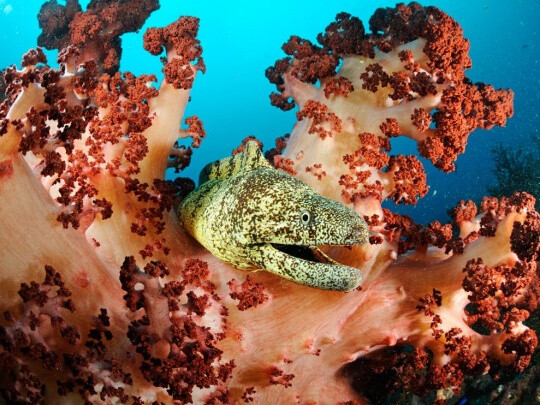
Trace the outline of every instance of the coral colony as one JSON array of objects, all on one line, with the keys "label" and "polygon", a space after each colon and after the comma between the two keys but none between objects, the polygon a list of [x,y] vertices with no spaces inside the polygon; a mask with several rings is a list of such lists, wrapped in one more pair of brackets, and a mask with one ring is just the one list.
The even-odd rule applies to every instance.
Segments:
[{"label": "coral colony", "polygon": [[[412,393],[442,402],[459,393],[465,378],[489,373],[494,379],[526,369],[537,346],[537,336],[525,322],[537,310],[540,287],[536,265],[540,242],[540,219],[533,196],[518,192],[499,199],[486,197],[478,206],[469,200],[457,203],[451,224],[416,225],[410,218],[380,207],[385,198],[412,205],[427,192],[425,171],[416,156],[390,155],[391,137],[407,136],[417,141],[419,154],[445,172],[452,171],[471,131],[503,124],[512,114],[513,92],[470,81],[463,72],[470,67],[469,46],[458,23],[437,8],[411,4],[376,10],[369,22],[369,32],[358,18],[341,12],[313,42],[293,35],[283,47],[286,56],[267,69],[266,76],[278,87],[270,101],[284,110],[298,106],[298,124],[266,154],[274,166],[297,176],[326,196],[352,206],[370,225],[370,242],[365,246],[330,248],[326,252],[339,262],[359,268],[367,277],[361,287],[349,293],[321,290],[298,285],[265,272],[245,273],[219,262],[184,232],[173,209],[194,186],[188,179],[163,180],[167,167],[184,168],[205,135],[200,119],[182,116],[197,72],[205,69],[197,34],[199,19],[185,16],[164,28],[150,28],[144,35],[144,49],[163,59],[165,80],[157,87],[155,76],[118,72],[122,33],[139,29],[151,12],[159,7],[156,0],[92,1],[84,13],[76,0],[61,5],[51,0],[40,10],[40,46],[59,49],[58,68],[49,67],[41,48],[31,50],[22,58],[21,70],[11,66],[5,70],[5,99],[0,107],[0,281],[2,318],[0,332],[1,393],[6,402],[53,403],[64,401],[143,403],[360,403],[384,392]],[[192,137],[191,148],[178,147],[177,138]]]}]

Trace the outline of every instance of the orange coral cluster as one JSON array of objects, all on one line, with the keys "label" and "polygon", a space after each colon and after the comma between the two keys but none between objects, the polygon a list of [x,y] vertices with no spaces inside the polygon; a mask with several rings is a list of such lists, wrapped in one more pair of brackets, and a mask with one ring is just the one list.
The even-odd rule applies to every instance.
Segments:
[{"label": "orange coral cluster", "polygon": [[494,378],[526,368],[537,345],[536,334],[525,325],[531,313],[538,311],[539,283],[540,218],[532,196],[521,192],[503,199],[485,198],[479,206],[462,200],[453,211],[453,224],[432,223],[424,226],[380,206],[385,199],[413,204],[427,192],[426,175],[416,156],[391,155],[391,138],[405,135],[417,141],[420,154],[445,171],[453,170],[457,155],[464,152],[467,136],[475,129],[502,125],[512,112],[512,92],[469,81],[463,71],[470,66],[467,43],[458,24],[440,10],[413,3],[375,11],[368,34],[360,20],[343,12],[317,37],[320,46],[294,36],[283,46],[287,56],[266,71],[278,90],[270,100],[284,110],[299,105],[298,122],[290,136],[281,137],[266,155],[275,166],[303,179],[325,195],[348,204],[364,216],[371,230],[369,245],[326,249],[335,260],[358,268],[366,275],[363,287],[349,293],[325,291],[297,285],[262,271],[247,275],[215,259],[184,232],[172,209],[195,186],[189,179],[163,180],[167,166],[180,170],[189,164],[192,149],[178,146],[177,138],[191,137],[195,149],[207,135],[198,116],[185,118],[186,129],[180,129],[196,72],[204,70],[197,18],[184,17],[165,28],[149,29],[145,35],[145,48],[157,56],[164,51],[164,82],[156,89],[153,76],[117,72],[121,32],[138,29],[157,4],[150,1],[92,1],[84,14],[76,0],[61,5],[49,0],[40,14],[43,46],[62,48],[57,69],[49,67],[39,47],[23,56],[22,71],[12,67],[5,72],[6,97],[0,106],[0,303],[4,316],[0,328],[0,392],[6,402],[26,401],[56,403],[64,396],[67,401],[141,403],[257,403],[362,402],[395,391],[431,396],[441,402],[457,394],[466,376],[490,373]]},{"label": "orange coral cluster", "polygon": [[80,4],[75,0],[67,0],[65,6],[61,6],[55,1],[48,1],[41,8],[38,18],[42,32],[38,39],[38,45],[50,49],[62,50],[70,45],[74,45],[84,53],[80,55],[84,60],[88,59],[99,60],[105,70],[111,73],[118,70],[122,50],[120,35],[127,32],[134,32],[140,29],[151,13],[159,8],[159,2],[155,0],[91,1],[83,12]]}]

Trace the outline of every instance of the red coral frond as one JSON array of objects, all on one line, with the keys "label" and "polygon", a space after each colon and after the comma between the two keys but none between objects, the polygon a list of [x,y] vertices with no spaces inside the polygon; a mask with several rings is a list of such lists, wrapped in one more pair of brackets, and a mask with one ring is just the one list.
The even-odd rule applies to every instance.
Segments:
[{"label": "red coral frond", "polygon": [[421,132],[426,131],[430,127],[432,120],[431,115],[427,111],[422,108],[416,108],[411,116],[412,124]]},{"label": "red coral frond", "polygon": [[175,55],[164,61],[166,62],[163,70],[166,82],[171,84],[178,89],[191,89],[195,74],[197,70],[205,71],[205,67],[202,55],[202,48],[199,41],[196,37],[199,29],[199,19],[195,17],[180,17],[178,20],[164,28],[149,28],[144,35],[144,46],[146,50],[155,55],[161,54],[165,48],[168,53]]},{"label": "red coral frond", "polygon": [[433,308],[436,306],[439,307],[442,305],[442,296],[440,290],[433,289],[432,294],[426,294],[423,298],[419,298],[419,304],[415,307],[419,312],[423,312],[427,316],[434,316]]},{"label": "red coral frond", "polygon": [[386,87],[389,83],[389,75],[384,71],[382,66],[378,63],[372,63],[366,67],[364,72],[359,76],[362,81],[362,88],[369,91],[375,93],[381,88]]},{"label": "red coral frond", "polygon": [[279,155],[281,155],[286,147],[290,134],[286,134],[283,136],[277,137],[275,141],[275,147],[265,152],[265,158],[272,164],[274,164],[275,158]]},{"label": "red coral frond", "polygon": [[318,47],[310,42],[309,40],[303,39],[297,36],[291,36],[287,42],[282,47],[285,53],[293,57],[295,62],[290,68],[290,74],[303,82],[314,83],[320,78],[333,76],[336,68],[339,62],[339,58],[334,54],[323,48]]},{"label": "red coral frond", "polygon": [[194,116],[185,118],[185,122],[188,127],[186,131],[189,133],[193,140],[191,146],[195,148],[199,147],[202,141],[202,139],[206,137],[206,132],[203,127],[203,122],[196,116]]},{"label": "red coral frond", "polygon": [[282,170],[287,173],[293,176],[297,174],[296,170],[294,168],[294,162],[293,160],[288,158],[284,158],[281,156],[275,156],[274,161],[274,167],[277,169]]},{"label": "red coral frond", "polygon": [[332,78],[325,82],[324,87],[324,93],[326,98],[330,100],[330,97],[342,97],[347,98],[349,94],[354,91],[354,87],[351,82],[346,78],[342,76]]},{"label": "red coral frond", "polygon": [[333,134],[340,132],[342,123],[340,118],[332,112],[328,112],[328,108],[325,104],[312,100],[308,100],[305,104],[302,110],[297,112],[297,117],[298,121],[305,119],[310,119],[312,120],[310,128],[308,132],[312,134],[318,134],[323,140],[327,137],[332,137]]},{"label": "red coral frond", "polygon": [[38,44],[48,49],[56,49],[60,50],[70,45],[77,45],[81,50],[81,55],[85,58],[78,63],[93,59],[106,70],[113,72],[118,70],[121,52],[121,42],[120,37],[123,33],[136,31],[141,28],[143,24],[150,14],[160,6],[156,0],[136,0],[128,2],[91,2],[84,12],[77,1],[70,1],[64,6],[54,2],[48,2],[43,5],[38,16],[39,24],[42,32],[38,39]]},{"label": "red coral frond", "polygon": [[248,275],[245,280],[240,284],[233,279],[227,283],[231,291],[230,296],[233,300],[238,300],[239,302],[237,308],[241,311],[257,306],[267,301],[269,297],[261,283],[255,282],[252,277]]},{"label": "red coral frond", "polygon": [[396,156],[392,156],[389,161],[387,171],[393,173],[394,189],[392,193],[389,197],[397,203],[416,204],[417,200],[425,195],[428,191],[426,180],[426,175],[422,163],[414,156],[407,156],[400,155]]},{"label": "red coral frond", "polygon": [[308,166],[304,169],[307,173],[311,173],[319,180],[323,180],[321,179],[327,175],[326,171],[322,170],[322,164],[318,164],[316,163],[312,166]]},{"label": "red coral frond", "polygon": [[379,128],[383,134],[387,136],[388,137],[395,137],[401,134],[397,120],[394,118],[387,118],[380,126]]}]

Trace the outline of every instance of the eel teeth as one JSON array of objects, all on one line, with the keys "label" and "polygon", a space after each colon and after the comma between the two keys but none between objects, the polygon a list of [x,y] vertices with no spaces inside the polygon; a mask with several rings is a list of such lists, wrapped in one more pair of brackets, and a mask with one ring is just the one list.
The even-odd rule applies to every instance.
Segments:
[{"label": "eel teeth", "polygon": [[319,262],[323,263],[332,264],[336,264],[338,265],[341,264],[331,258],[322,251],[316,246],[311,246],[310,248],[312,251],[314,256]]}]

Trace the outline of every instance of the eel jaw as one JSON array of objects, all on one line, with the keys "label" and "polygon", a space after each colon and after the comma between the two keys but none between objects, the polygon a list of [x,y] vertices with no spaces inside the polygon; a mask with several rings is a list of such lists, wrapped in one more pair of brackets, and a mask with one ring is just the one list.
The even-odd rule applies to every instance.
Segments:
[{"label": "eel jaw", "polygon": [[343,291],[349,291],[358,287],[364,279],[361,271],[355,268],[343,265],[333,260],[317,248],[312,248],[293,245],[267,244],[253,245],[251,250],[253,263],[260,268],[297,283],[321,289]]}]

